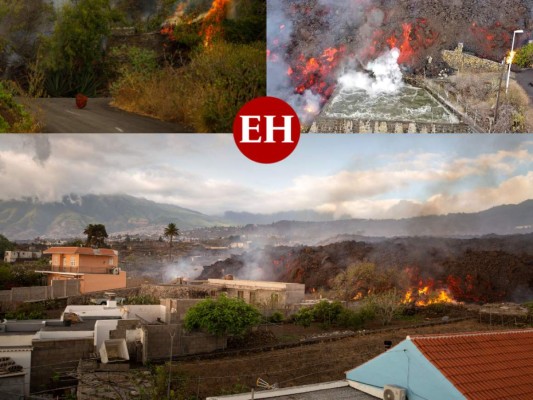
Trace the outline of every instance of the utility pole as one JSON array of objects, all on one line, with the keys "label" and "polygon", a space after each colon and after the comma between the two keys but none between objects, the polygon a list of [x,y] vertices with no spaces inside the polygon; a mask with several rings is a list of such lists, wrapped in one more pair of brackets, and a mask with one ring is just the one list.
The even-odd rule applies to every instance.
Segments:
[{"label": "utility pole", "polygon": [[510,79],[511,70],[513,62],[514,56],[514,50],[515,38],[517,33],[520,34],[524,32],[523,30],[515,30],[513,33],[513,37],[511,51],[508,62],[509,66],[507,79],[506,88],[506,94],[508,94]]}]

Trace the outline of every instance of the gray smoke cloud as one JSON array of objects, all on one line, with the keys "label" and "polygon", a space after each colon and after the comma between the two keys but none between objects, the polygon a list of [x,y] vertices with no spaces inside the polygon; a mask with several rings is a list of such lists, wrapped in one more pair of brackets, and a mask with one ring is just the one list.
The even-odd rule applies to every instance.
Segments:
[{"label": "gray smoke cloud", "polygon": [[50,157],[52,152],[51,150],[51,146],[48,135],[33,135],[25,144],[26,146],[30,147],[34,150],[35,154],[33,159],[38,165],[44,166],[46,162]]}]

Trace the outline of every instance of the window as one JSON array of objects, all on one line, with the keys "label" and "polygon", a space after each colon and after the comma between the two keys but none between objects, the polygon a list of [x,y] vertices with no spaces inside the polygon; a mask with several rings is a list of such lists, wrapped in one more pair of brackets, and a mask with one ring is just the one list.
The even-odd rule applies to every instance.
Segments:
[{"label": "window", "polygon": [[109,260],[109,265],[112,266],[114,265],[114,261],[112,257],[110,257]]},{"label": "window", "polygon": [[273,307],[277,306],[278,305],[279,297],[278,293],[272,293],[271,296],[271,302]]},{"label": "window", "polygon": [[237,297],[240,299],[244,299],[244,292],[242,291],[238,291],[237,293]]},{"label": "window", "polygon": [[250,303],[253,304],[256,302],[256,293],[254,292],[250,292]]},{"label": "window", "polygon": [[71,256],[70,259],[70,265],[71,267],[75,267],[76,265],[76,258],[75,256]]}]

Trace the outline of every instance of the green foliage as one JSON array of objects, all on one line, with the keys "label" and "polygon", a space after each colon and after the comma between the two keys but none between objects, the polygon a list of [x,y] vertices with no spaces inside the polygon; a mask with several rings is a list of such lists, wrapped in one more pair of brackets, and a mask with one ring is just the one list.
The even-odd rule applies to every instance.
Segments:
[{"label": "green foliage", "polygon": [[265,95],[266,87],[266,69],[264,44],[260,46],[238,45],[220,42],[203,51],[193,58],[188,70],[191,81],[200,83],[202,96],[197,115],[193,117],[202,132],[230,132],[233,124],[234,117],[243,105],[254,98]]},{"label": "green foliage", "polygon": [[0,235],[0,258],[3,259],[5,252],[6,251],[10,251],[15,249],[15,244],[9,241],[6,237],[1,234]]},{"label": "green foliage", "polygon": [[155,51],[133,46],[128,46],[125,45],[116,47],[111,50],[110,55],[114,63],[114,69],[116,69],[119,75],[125,75],[129,73],[136,73],[148,76],[154,73],[158,69],[157,54]]},{"label": "green foliage", "polygon": [[343,307],[341,303],[337,301],[335,302],[322,301],[313,307],[314,320],[318,322],[322,323],[326,325],[331,325],[337,322],[339,316],[343,311]]},{"label": "green foliage", "polygon": [[86,0],[73,3],[67,2],[60,11],[55,25],[53,34],[46,40],[42,49],[44,67],[48,76],[46,87],[50,95],[72,95],[80,92],[93,97],[104,83],[106,71],[103,44],[110,31],[113,22],[120,20],[120,15],[110,7],[109,0]]},{"label": "green foliage", "polygon": [[169,223],[165,228],[164,232],[164,236],[169,238],[170,242],[170,246],[172,246],[172,243],[173,237],[178,236],[179,236],[180,233],[178,228],[177,228],[176,224],[172,223]]},{"label": "green foliage", "polygon": [[18,265],[12,266],[8,264],[0,264],[0,290],[7,290],[14,287],[33,286],[41,286],[43,275],[34,271],[32,267]]},{"label": "green foliage", "polygon": [[404,308],[404,304],[402,302],[404,295],[395,288],[394,289],[376,294],[369,295],[365,300],[366,306],[373,310],[377,318],[385,325],[390,324],[394,318],[401,314]]},{"label": "green foliage", "polygon": [[105,239],[109,237],[103,224],[89,224],[85,229],[83,233],[87,235],[87,239],[86,244],[89,246],[102,247],[106,247]]},{"label": "green foliage", "polygon": [[156,305],[161,304],[159,300],[153,296],[149,295],[139,295],[137,296],[131,296],[127,297],[124,303],[126,304],[133,305]]},{"label": "green foliage", "polygon": [[153,74],[147,79],[146,74],[130,72],[121,76],[111,89],[115,104],[124,110],[150,115],[165,120],[186,122],[198,132],[219,133],[231,131],[235,115],[242,106],[251,99],[266,95],[266,68],[264,43],[249,45],[240,45],[221,42],[216,42],[211,47],[198,49],[192,56],[191,62],[187,66],[180,69],[166,68]]},{"label": "green foliage", "polygon": [[13,133],[24,132],[33,132],[37,129],[33,118],[29,113],[25,111],[24,107],[16,102],[14,99],[13,93],[9,90],[3,82],[0,82],[0,133],[4,133],[9,132]]},{"label": "green foliage", "polygon": [[248,332],[252,327],[260,324],[262,318],[260,312],[254,307],[246,303],[240,299],[232,298],[222,295],[215,300],[211,299],[204,300],[197,304],[188,311],[185,317],[184,325],[186,329],[190,331],[197,330],[202,330],[218,336],[225,335],[230,335],[241,336]]},{"label": "green foliage", "polygon": [[399,279],[397,272],[393,270],[379,271],[373,263],[359,263],[348,267],[334,278],[332,284],[332,289],[338,298],[345,301],[349,301],[358,296],[364,296],[372,292],[381,292],[390,289],[394,282]]},{"label": "green foliage", "polygon": [[39,319],[46,319],[45,305],[41,302],[37,303],[24,303],[18,307],[16,311],[7,312],[5,316],[6,319],[26,320]]},{"label": "green foliage", "polygon": [[283,322],[284,318],[284,316],[281,312],[277,311],[276,311],[268,318],[269,322],[274,323],[279,323]]},{"label": "green foliage", "polygon": [[148,398],[156,399],[183,400],[191,400],[195,398],[188,396],[184,393],[185,391],[186,385],[190,378],[184,370],[178,365],[174,364],[171,366],[172,370],[172,380],[171,384],[170,397],[167,397],[168,382],[170,365],[167,363],[164,365],[156,366],[154,370],[153,380],[153,384],[151,396],[147,397]]},{"label": "green foliage", "polygon": [[224,39],[229,42],[236,43],[245,43],[262,42],[266,41],[266,1],[258,0],[235,0],[234,3],[236,18],[228,19],[224,20],[222,24]]},{"label": "green foliage", "polygon": [[373,309],[368,307],[361,307],[357,312],[346,308],[339,302],[334,302],[322,301],[314,306],[300,309],[297,313],[293,315],[293,319],[294,323],[308,328],[312,322],[320,322],[322,326],[327,327],[334,325],[345,328],[354,329],[358,329],[362,327],[364,323],[375,318],[375,314]]},{"label": "green foliage", "polygon": [[516,55],[514,59],[514,64],[515,64],[522,68],[529,68],[533,66],[533,43],[530,43],[517,50]]},{"label": "green foliage", "polygon": [[300,325],[304,327],[309,327],[314,320],[314,315],[313,308],[311,307],[306,307],[302,308],[296,313],[292,317],[295,324]]}]

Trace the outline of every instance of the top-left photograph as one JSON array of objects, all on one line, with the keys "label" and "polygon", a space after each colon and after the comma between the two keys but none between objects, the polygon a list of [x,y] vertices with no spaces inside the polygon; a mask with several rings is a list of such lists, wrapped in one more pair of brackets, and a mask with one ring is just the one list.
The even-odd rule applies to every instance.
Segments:
[{"label": "top-left photograph", "polygon": [[234,116],[242,106],[254,98],[266,95],[266,0],[0,0],[0,133],[231,133]]}]

